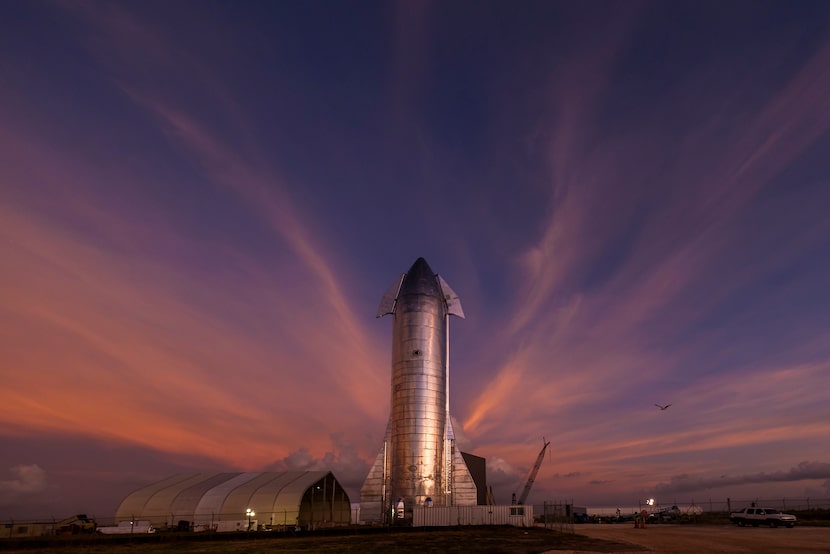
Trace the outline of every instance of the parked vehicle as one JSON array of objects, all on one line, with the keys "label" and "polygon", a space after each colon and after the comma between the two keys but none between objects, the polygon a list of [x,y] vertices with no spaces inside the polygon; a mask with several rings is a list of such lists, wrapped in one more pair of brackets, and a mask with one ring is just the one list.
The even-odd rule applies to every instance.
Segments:
[{"label": "parked vehicle", "polygon": [[730,521],[739,526],[751,525],[756,527],[763,524],[772,527],[776,527],[780,525],[784,525],[790,528],[794,527],[796,523],[796,516],[783,513],[777,509],[771,508],[747,507],[740,511],[731,513],[730,517]]}]

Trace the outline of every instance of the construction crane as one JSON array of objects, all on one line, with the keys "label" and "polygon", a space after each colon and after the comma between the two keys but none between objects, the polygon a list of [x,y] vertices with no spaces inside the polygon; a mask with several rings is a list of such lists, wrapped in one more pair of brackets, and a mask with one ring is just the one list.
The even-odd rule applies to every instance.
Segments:
[{"label": "construction crane", "polygon": [[524,489],[518,502],[513,502],[519,505],[524,505],[527,499],[539,469],[542,463],[547,448],[551,441],[546,441],[543,436],[543,447],[541,450],[531,471]]}]

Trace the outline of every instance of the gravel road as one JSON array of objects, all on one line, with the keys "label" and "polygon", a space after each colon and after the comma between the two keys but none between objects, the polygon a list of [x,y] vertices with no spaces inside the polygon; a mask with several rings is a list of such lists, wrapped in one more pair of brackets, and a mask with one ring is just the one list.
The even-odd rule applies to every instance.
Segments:
[{"label": "gravel road", "polygon": [[632,525],[612,524],[587,524],[575,526],[575,533],[590,537],[612,540],[642,546],[644,552],[652,552],[664,554],[737,553],[768,554],[797,553],[830,553],[830,527],[807,527],[783,528],[749,527],[741,528],[730,525],[717,526],[713,525],[653,525],[644,529],[636,528]]}]

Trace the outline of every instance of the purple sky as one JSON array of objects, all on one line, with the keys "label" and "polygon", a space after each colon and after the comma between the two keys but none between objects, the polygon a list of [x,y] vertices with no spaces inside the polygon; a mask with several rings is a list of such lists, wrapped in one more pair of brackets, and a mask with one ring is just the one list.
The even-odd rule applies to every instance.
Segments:
[{"label": "purple sky", "polygon": [[452,321],[451,402],[462,449],[485,457],[497,501],[507,503],[522,487],[544,437],[553,442],[530,495],[530,502],[573,500],[580,505],[634,504],[650,495],[665,503],[708,499],[830,496],[830,4],[823,2],[311,2],[32,2],[1,2],[0,6],[0,518],[59,517],[81,511],[109,518],[129,491],[181,471],[331,469],[354,500],[386,431],[390,397],[391,320],[373,318],[383,292],[421,255],[460,295],[467,318]]}]

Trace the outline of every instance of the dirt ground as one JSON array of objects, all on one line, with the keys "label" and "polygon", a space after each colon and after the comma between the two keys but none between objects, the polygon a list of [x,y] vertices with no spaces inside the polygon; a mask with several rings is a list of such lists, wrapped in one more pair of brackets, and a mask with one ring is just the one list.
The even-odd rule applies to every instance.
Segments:
[{"label": "dirt ground", "polygon": [[382,530],[359,530],[291,536],[279,536],[268,533],[203,535],[120,537],[110,535],[91,537],[57,537],[39,540],[0,541],[0,551],[4,554],[109,554],[114,553],[137,554],[301,554],[312,553],[363,554],[372,553],[509,554],[623,553],[650,552],[661,554],[740,553],[765,554],[798,553],[830,553],[830,527],[762,528],[740,528],[729,525],[655,525],[641,530],[625,524],[587,524],[574,526],[574,533],[549,531],[541,528],[488,527]]},{"label": "dirt ground", "polygon": [[793,553],[830,553],[830,527],[798,527],[793,528],[739,527],[731,525],[654,525],[641,529],[625,524],[599,525],[595,524],[575,525],[575,532],[588,537],[642,546],[642,551],[664,554],[735,553],[770,554]]},{"label": "dirt ground", "polygon": [[572,552],[631,552],[642,551],[637,546],[600,539],[595,539],[573,533],[554,532],[542,528],[494,527],[481,526],[477,527],[446,528],[358,529],[346,531],[299,534],[295,536],[260,533],[253,535],[231,533],[210,535],[143,535],[139,537],[122,536],[58,537],[16,541],[0,542],[0,552],[11,554],[109,554],[114,553],[137,554],[317,554],[327,553],[348,554],[396,553],[441,554],[538,554],[549,551]]}]

